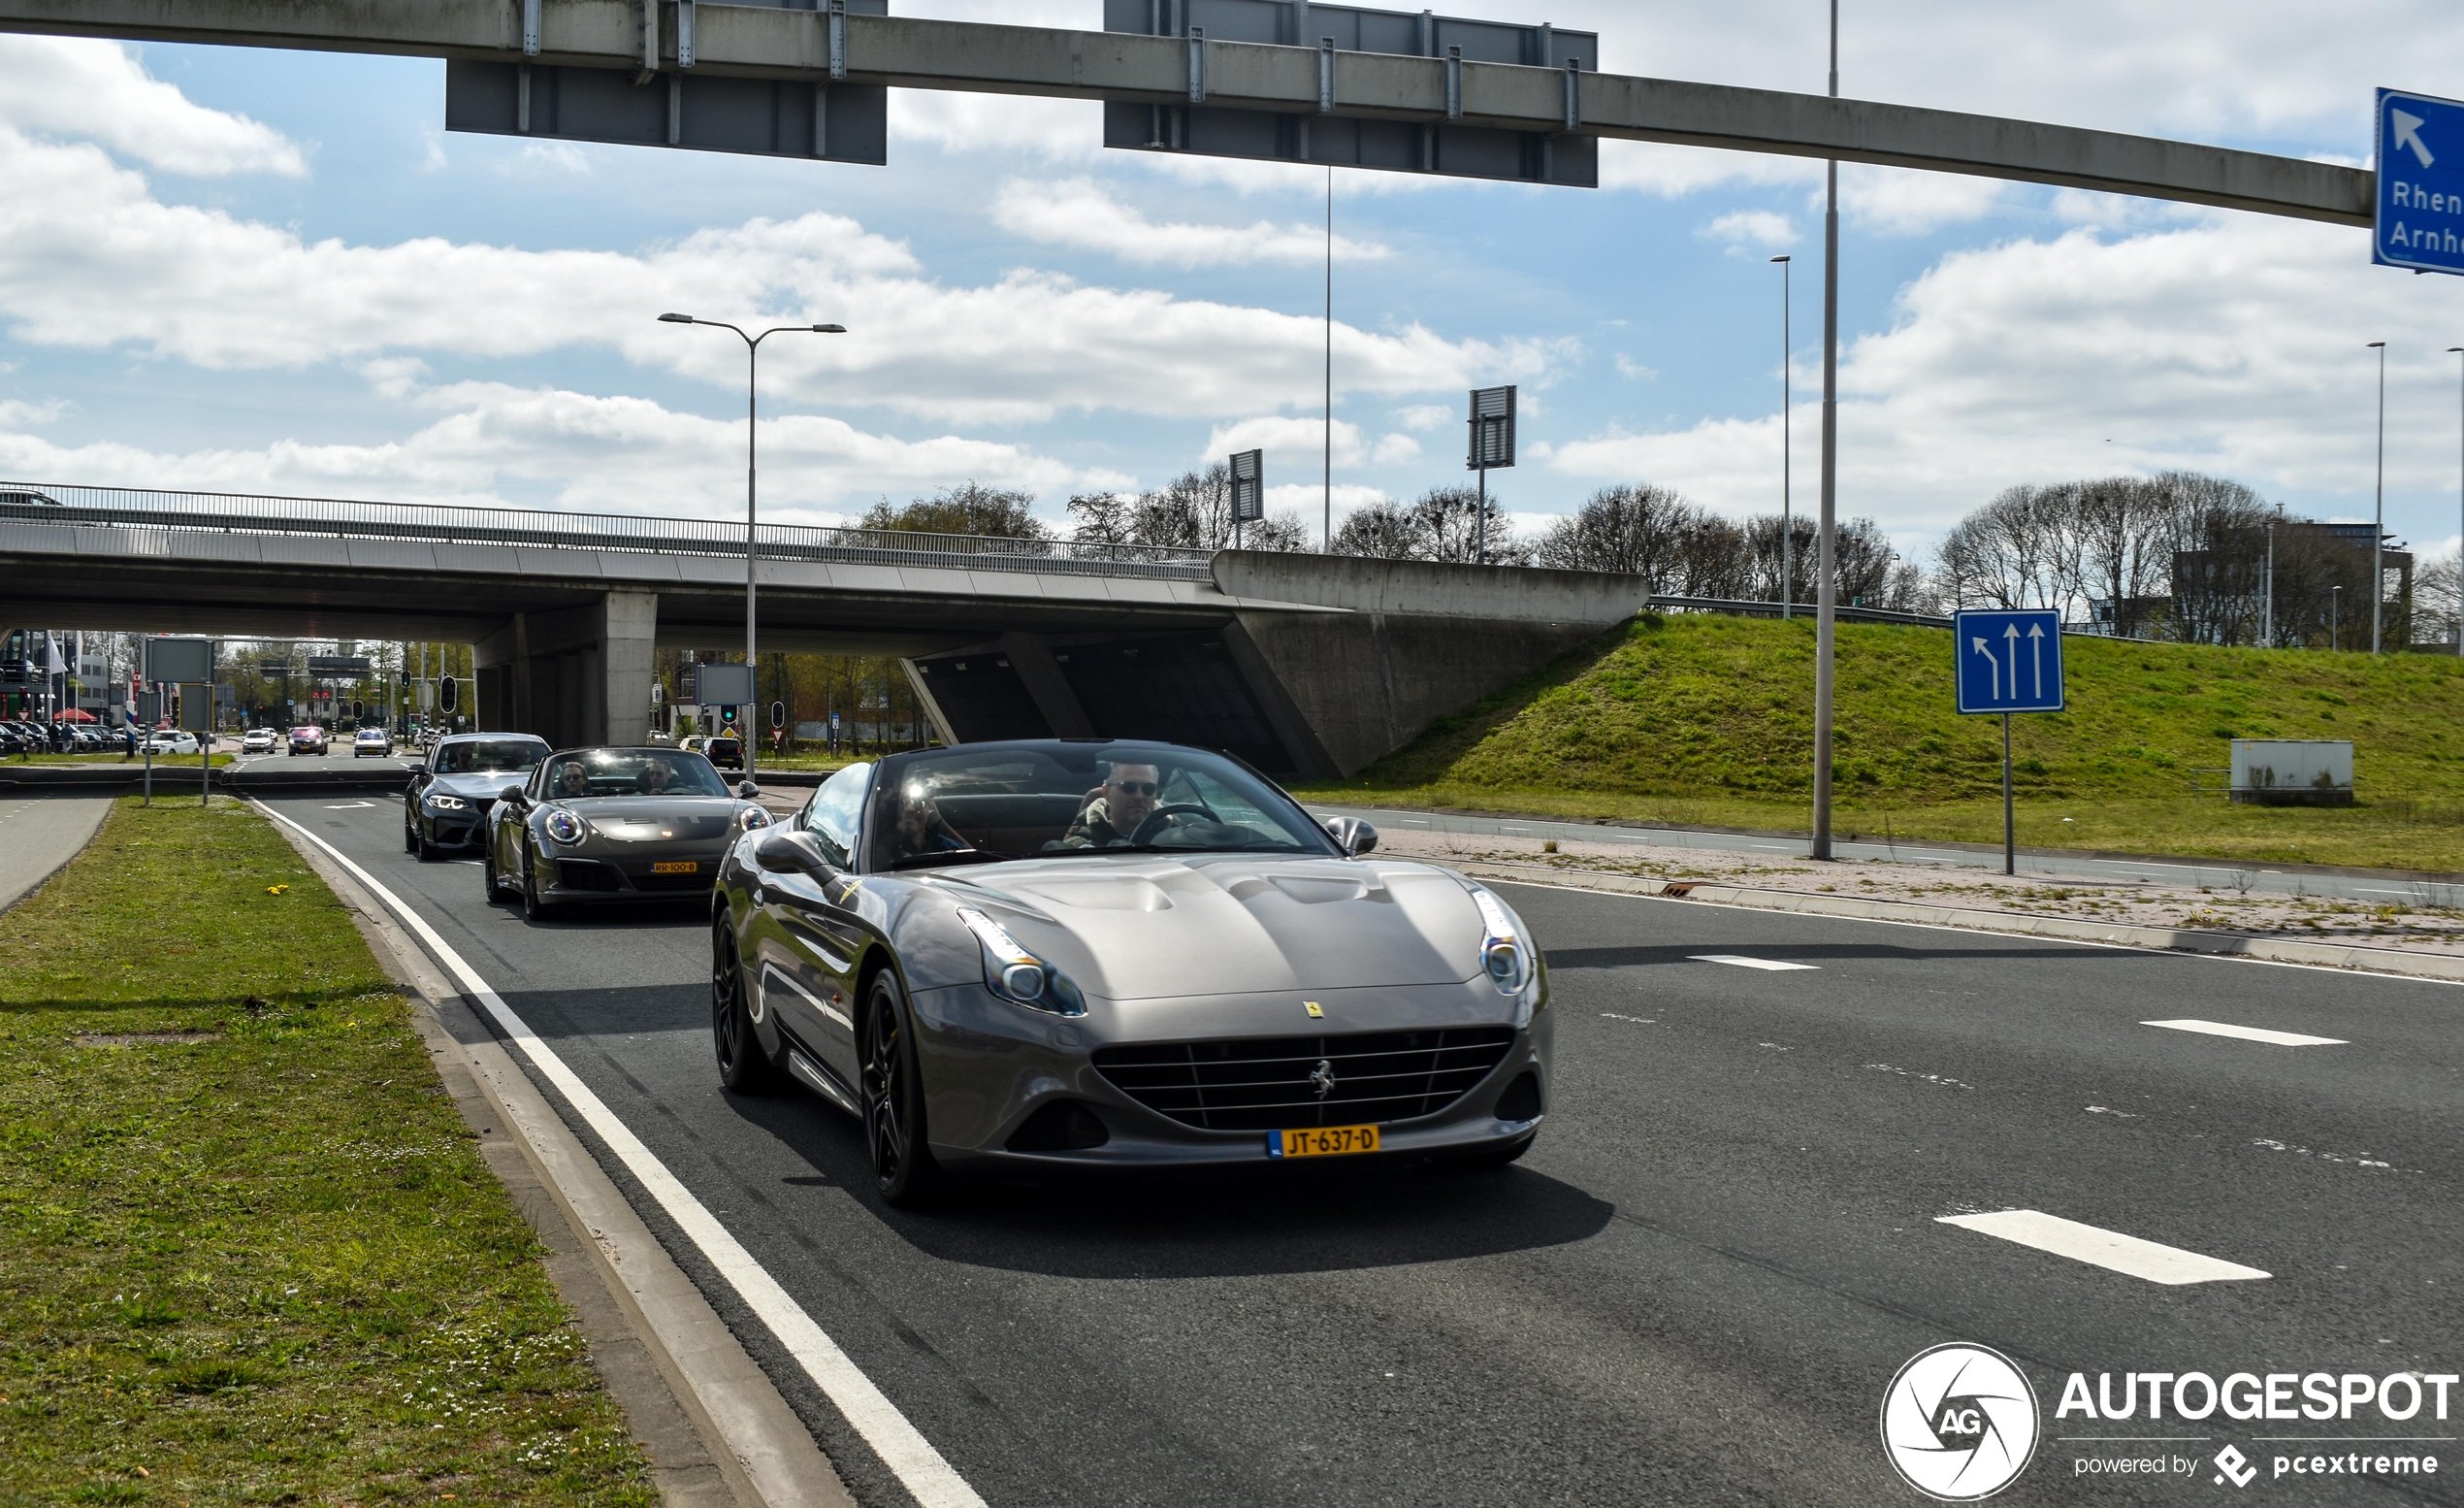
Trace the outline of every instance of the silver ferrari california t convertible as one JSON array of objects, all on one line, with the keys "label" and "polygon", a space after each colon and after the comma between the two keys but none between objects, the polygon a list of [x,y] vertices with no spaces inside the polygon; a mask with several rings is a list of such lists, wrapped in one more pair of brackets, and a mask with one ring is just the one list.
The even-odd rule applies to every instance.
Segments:
[{"label": "silver ferrari california t convertible", "polygon": [[562,751],[541,759],[524,783],[503,787],[491,810],[483,872],[486,896],[493,903],[511,886],[534,921],[568,904],[680,897],[709,892],[721,859],[734,840],[770,821],[749,782],[730,789],[708,761],[697,753],[663,747],[603,747]]},{"label": "silver ferrari california t convertible", "polygon": [[713,901],[713,1028],[722,1083],[740,1093],[794,1079],[863,1121],[879,1190],[894,1205],[929,1199],[945,1171],[1226,1164],[1351,1156],[1506,1164],[1531,1146],[1547,1101],[1551,1026],[1545,963],[1511,906],[1480,884],[1433,864],[1374,858],[1375,830],[1346,819],[1321,826],[1274,784],[1230,756],[1129,740],[1032,740],[916,751],[839,770],[792,820],[736,838],[723,861]]}]

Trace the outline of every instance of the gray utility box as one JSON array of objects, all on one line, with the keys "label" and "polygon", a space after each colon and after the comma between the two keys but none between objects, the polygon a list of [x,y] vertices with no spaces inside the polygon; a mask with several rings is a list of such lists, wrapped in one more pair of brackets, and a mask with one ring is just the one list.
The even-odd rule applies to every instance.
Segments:
[{"label": "gray utility box", "polygon": [[2230,801],[2240,803],[2272,804],[2349,805],[2353,803],[2353,744],[2344,740],[2235,739],[2232,746]]}]

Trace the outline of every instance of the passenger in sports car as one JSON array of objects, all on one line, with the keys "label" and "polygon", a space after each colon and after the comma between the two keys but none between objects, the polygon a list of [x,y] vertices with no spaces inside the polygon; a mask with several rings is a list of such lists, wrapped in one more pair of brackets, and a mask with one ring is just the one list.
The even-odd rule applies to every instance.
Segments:
[{"label": "passenger in sports car", "polygon": [[1157,765],[1122,763],[1111,766],[1099,795],[1083,808],[1059,844],[1066,848],[1106,847],[1129,842],[1141,825],[1154,811],[1160,784]]}]

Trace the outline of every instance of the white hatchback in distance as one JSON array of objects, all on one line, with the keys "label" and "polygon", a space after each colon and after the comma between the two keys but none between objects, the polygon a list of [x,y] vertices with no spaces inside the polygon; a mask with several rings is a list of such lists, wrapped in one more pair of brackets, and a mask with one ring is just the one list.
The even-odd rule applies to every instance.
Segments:
[{"label": "white hatchback in distance", "polygon": [[272,753],[276,746],[276,736],[272,729],[259,728],[250,730],[242,738],[242,752],[251,754]]},{"label": "white hatchback in distance", "polygon": [[381,756],[390,756],[393,752],[393,742],[390,733],[382,728],[367,727],[357,731],[352,747],[354,759],[372,753]]}]

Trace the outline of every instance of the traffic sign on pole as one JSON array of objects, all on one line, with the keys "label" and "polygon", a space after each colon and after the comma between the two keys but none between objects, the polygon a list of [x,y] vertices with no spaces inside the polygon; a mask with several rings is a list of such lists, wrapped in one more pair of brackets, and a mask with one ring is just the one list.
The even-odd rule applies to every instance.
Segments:
[{"label": "traffic sign on pole", "polygon": [[2064,697],[2059,615],[2051,609],[1961,611],[1954,619],[1959,713],[1967,715],[2064,710]]},{"label": "traffic sign on pole", "polygon": [[2002,727],[2002,793],[2005,821],[2005,874],[2016,874],[2011,717],[2012,713],[2060,711],[2065,707],[2059,615],[2052,609],[1960,611],[1953,617],[1957,711],[1962,715],[2000,714]]},{"label": "traffic sign on pole", "polygon": [[2372,258],[2377,264],[2464,275],[2464,102],[2382,88],[2377,91],[2377,191]]}]

